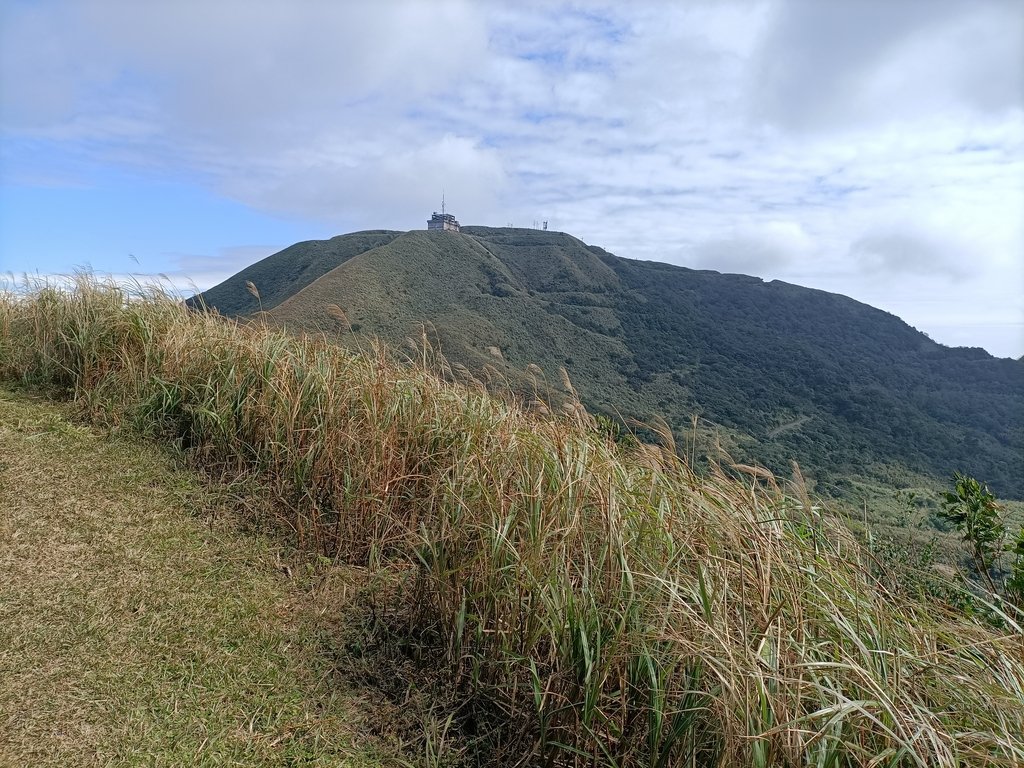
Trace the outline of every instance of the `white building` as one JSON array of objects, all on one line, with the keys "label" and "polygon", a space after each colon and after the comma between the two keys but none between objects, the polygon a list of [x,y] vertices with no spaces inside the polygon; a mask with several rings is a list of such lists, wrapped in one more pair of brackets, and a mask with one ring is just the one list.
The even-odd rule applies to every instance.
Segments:
[{"label": "white building", "polygon": [[446,212],[445,205],[444,196],[442,196],[442,213],[433,212],[431,219],[427,223],[428,230],[450,231],[459,232],[460,226],[454,215]]},{"label": "white building", "polygon": [[445,213],[440,213],[434,212],[431,218],[427,223],[428,230],[438,230],[459,232],[460,226],[453,214]]}]

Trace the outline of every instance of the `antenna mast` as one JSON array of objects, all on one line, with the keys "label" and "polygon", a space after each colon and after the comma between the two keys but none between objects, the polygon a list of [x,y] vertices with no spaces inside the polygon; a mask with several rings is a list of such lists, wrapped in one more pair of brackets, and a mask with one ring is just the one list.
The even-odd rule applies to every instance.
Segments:
[{"label": "antenna mast", "polygon": [[445,213],[445,197],[444,190],[442,190],[442,215],[446,214]]}]

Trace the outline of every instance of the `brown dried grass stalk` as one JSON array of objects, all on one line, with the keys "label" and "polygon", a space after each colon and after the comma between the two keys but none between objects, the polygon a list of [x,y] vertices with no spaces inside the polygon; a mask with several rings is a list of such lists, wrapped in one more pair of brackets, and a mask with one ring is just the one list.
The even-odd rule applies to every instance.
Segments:
[{"label": "brown dried grass stalk", "polygon": [[701,478],[670,451],[629,455],[580,418],[525,411],[476,387],[463,387],[420,367],[396,366],[383,351],[357,355],[312,338],[296,339],[271,328],[191,312],[165,296],[128,297],[122,289],[84,279],[71,291],[42,286],[0,299],[0,375],[68,388],[93,413],[190,446],[194,458],[214,471],[259,475],[305,546],[354,562],[415,570],[415,595],[402,608],[412,637],[437,642],[448,656],[450,680],[484,711],[505,713],[491,732],[505,757],[561,765],[1020,765],[1024,755],[1024,636],[1010,618],[1001,631],[930,603],[890,596],[843,525],[813,505],[804,488],[717,472]]}]

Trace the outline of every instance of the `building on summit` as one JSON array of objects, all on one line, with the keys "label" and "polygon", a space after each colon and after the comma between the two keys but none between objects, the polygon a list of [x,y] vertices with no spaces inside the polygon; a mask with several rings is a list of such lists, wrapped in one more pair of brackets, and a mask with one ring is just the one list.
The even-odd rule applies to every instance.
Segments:
[{"label": "building on summit", "polygon": [[459,232],[460,226],[454,215],[446,212],[444,196],[442,196],[442,213],[433,212],[431,219],[427,223],[427,230],[433,230]]},{"label": "building on summit", "polygon": [[458,232],[460,227],[459,223],[453,214],[447,213],[438,213],[434,212],[431,218],[427,223],[428,230],[441,230]]}]

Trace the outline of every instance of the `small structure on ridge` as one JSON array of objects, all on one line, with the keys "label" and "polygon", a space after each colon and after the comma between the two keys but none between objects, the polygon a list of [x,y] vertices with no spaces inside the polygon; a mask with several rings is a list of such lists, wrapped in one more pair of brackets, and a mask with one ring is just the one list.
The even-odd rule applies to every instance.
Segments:
[{"label": "small structure on ridge", "polygon": [[459,232],[460,226],[454,215],[446,212],[445,205],[444,195],[442,195],[442,213],[433,212],[431,219],[427,223],[427,230],[433,230]]}]

